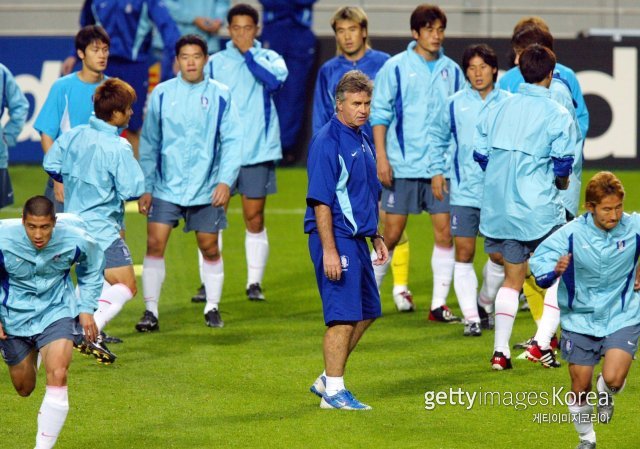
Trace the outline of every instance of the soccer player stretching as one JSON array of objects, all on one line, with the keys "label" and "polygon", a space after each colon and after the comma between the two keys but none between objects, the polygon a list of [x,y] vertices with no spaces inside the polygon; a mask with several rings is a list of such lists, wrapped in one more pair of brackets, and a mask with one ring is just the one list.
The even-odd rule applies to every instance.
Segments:
[{"label": "soccer player stretching", "polygon": [[[531,269],[540,287],[547,288],[559,278],[558,297],[562,329],[561,343],[562,357],[569,362],[569,372],[575,400],[569,407],[573,422],[580,439],[579,449],[596,448],[596,436],[592,421],[584,417],[590,416],[595,403],[600,423],[609,423],[613,414],[613,395],[622,391],[636,350],[640,331],[640,278],[634,279],[640,254],[640,214],[623,214],[624,189],[618,178],[610,172],[599,172],[588,182],[585,194],[585,206],[588,212],[569,223],[541,243],[530,261]],[[596,380],[597,400],[587,395],[591,391],[594,368],[604,356],[603,368]]]}]

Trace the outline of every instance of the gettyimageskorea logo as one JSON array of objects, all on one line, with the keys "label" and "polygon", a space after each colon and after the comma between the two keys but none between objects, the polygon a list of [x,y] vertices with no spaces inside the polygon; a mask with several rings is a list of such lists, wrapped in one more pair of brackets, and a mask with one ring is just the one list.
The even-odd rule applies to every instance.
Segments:
[{"label": "gettyimageskorea logo", "polygon": [[[471,391],[451,387],[447,390],[439,391],[428,391],[424,393],[424,408],[428,411],[433,411],[438,407],[450,406],[461,407],[467,411],[480,407],[505,407],[512,408],[517,411],[524,411],[534,407],[562,407],[565,411],[568,406],[578,404],[577,395],[565,387],[553,387],[551,391]],[[540,423],[557,423],[578,421],[587,422],[593,418],[598,419],[594,414],[587,414],[577,415],[555,412],[545,413],[534,413],[532,421]],[[600,393],[592,391],[582,395],[580,403],[595,407],[609,404],[609,396],[605,393]]]}]

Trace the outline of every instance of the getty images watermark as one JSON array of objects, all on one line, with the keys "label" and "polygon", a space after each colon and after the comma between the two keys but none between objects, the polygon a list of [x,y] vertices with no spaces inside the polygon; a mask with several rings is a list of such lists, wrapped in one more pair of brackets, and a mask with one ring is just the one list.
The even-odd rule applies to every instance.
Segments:
[{"label": "getty images watermark", "polygon": [[[562,387],[555,387],[550,391],[468,391],[461,388],[451,387],[447,390],[439,391],[427,391],[424,395],[425,410],[432,411],[439,406],[455,406],[470,410],[476,407],[489,406],[495,406],[510,407],[518,411],[524,411],[532,407],[565,407],[576,404],[577,396],[572,391]],[[584,414],[572,415],[568,413],[533,413],[533,422],[542,423],[593,422],[597,421],[597,414]],[[592,391],[581,396],[581,403],[595,406],[608,404],[608,396],[604,393],[599,393]]]}]

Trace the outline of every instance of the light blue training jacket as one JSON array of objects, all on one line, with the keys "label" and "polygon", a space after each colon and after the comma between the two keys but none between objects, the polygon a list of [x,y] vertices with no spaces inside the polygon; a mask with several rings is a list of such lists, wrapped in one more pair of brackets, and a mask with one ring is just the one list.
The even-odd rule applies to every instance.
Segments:
[{"label": "light blue training jacket", "polygon": [[288,75],[288,71],[284,59],[274,51],[262,48],[261,43],[256,40],[253,47],[243,55],[234,45],[232,41],[227,42],[226,49],[211,56],[206,71],[209,77],[218,81],[229,87],[243,124],[244,134],[242,149],[242,166],[253,165],[264,162],[282,159],[282,152],[278,117],[272,95],[281,88]]},{"label": "light blue training jacket", "polygon": [[405,51],[389,59],[379,71],[375,79],[370,122],[372,127],[383,125],[387,127],[386,140],[386,154],[393,171],[393,178],[430,178],[438,174],[447,173],[448,166],[434,160],[434,155],[428,145],[428,133],[429,125],[435,118],[435,113],[438,104],[461,88],[465,82],[463,73],[458,65],[441,51],[432,72],[425,60],[414,51],[417,42],[412,41]]},{"label": "light blue training jacket", "polygon": [[104,251],[120,237],[121,224],[123,219],[123,201],[136,199],[144,193],[144,175],[127,140],[119,136],[118,128],[92,115],[88,124],[76,127],[59,137],[44,156],[43,164],[44,170],[55,180],[64,183],[65,211],[80,216],[84,221],[86,229]]},{"label": "light blue training jacket", "polygon": [[[473,141],[476,125],[486,114],[489,106],[502,101],[512,95],[503,90],[493,89],[483,101],[478,91],[466,83],[464,88],[448,98],[445,102],[441,103],[433,121],[429,133],[430,145],[434,153],[434,160],[439,160],[438,166],[445,165],[447,160],[451,160],[451,171],[445,174],[445,178],[450,178],[450,205],[480,208],[482,200],[484,180],[484,173],[479,165],[473,160]],[[453,142],[453,155],[448,154]]]},{"label": "light blue training jacket", "polygon": [[[565,84],[569,91],[573,101],[582,135],[586,137],[589,127],[589,113],[575,72],[570,68],[557,62],[554,71],[554,77]],[[516,93],[520,85],[524,83],[524,79],[517,65],[506,72],[498,81],[497,86],[512,93]]]},{"label": "light blue training jacket", "polygon": [[206,78],[195,85],[185,81],[179,76],[158,85],[151,94],[140,140],[140,164],[145,176],[145,191],[160,199],[182,206],[208,205],[212,200],[211,196],[219,182],[231,186],[237,178],[241,163],[242,127],[228,88],[220,83]]},{"label": "light blue training jacket", "polygon": [[617,226],[608,232],[597,227],[594,223],[592,213],[585,213],[561,228],[541,243],[530,260],[530,268],[540,286],[549,287],[557,277],[554,270],[559,257],[570,253],[572,255],[569,267],[561,277],[558,292],[561,326],[565,330],[598,337],[603,337],[611,334],[622,328],[640,323],[640,292],[634,291],[634,280],[640,254],[640,215],[634,213],[630,215],[625,213]]},{"label": "light blue training jacket", "polygon": [[[72,318],[81,313],[93,314],[96,309],[103,284],[104,254],[97,243],[83,229],[67,223],[66,218],[59,217],[50,241],[44,248],[38,250],[29,239],[20,219],[0,220],[0,319],[5,332],[14,336],[31,336],[41,333],[53,322],[66,317]],[[70,269],[74,264],[80,294],[78,299],[70,274]],[[69,222],[77,223],[76,219]]]},{"label": "light blue training jacket", "polygon": [[565,212],[554,182],[555,176],[564,177],[570,175],[575,151],[573,123],[569,112],[551,98],[549,88],[532,84],[522,84],[519,93],[491,106],[486,116],[477,126],[474,138],[474,159],[486,167],[483,199],[481,208],[480,231],[484,236],[496,239],[511,239],[521,241],[531,241],[544,237],[554,226],[565,224]]},{"label": "light blue training jacket", "polygon": [[8,148],[16,145],[18,137],[26,121],[29,108],[29,104],[26,98],[20,89],[15,79],[6,66],[0,64],[0,120],[2,118],[6,107],[9,112],[9,119],[3,127],[0,123],[0,168],[8,168]]},{"label": "light blue training jacket", "polygon": [[560,191],[560,199],[566,210],[570,212],[573,216],[577,215],[580,201],[583,155],[584,137],[581,130],[577,115],[577,111],[568,86],[557,78],[553,78],[549,90],[550,90],[551,98],[566,108],[570,114],[574,125],[575,145],[575,152],[571,175],[569,177],[569,186],[567,190]]}]

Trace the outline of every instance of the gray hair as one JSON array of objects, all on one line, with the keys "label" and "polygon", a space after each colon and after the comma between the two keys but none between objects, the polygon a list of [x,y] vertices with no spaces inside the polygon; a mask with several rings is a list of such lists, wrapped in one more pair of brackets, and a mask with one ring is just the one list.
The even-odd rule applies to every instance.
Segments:
[{"label": "gray hair", "polygon": [[343,75],[336,88],[335,97],[337,101],[344,102],[346,93],[357,93],[364,92],[370,96],[372,95],[373,89],[373,83],[367,75],[358,70],[351,70]]}]

